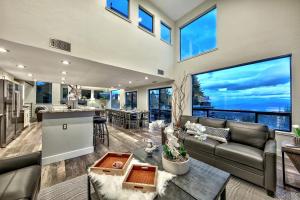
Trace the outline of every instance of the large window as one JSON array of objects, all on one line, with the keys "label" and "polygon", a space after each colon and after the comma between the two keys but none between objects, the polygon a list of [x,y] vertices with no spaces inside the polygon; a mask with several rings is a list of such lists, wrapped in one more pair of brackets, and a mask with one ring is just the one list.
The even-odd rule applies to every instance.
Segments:
[{"label": "large window", "polygon": [[134,91],[130,92],[126,92],[125,95],[125,105],[127,109],[133,109],[137,108],[137,91]]},{"label": "large window", "polygon": [[172,88],[170,87],[166,88],[150,89],[149,92],[149,107],[150,117],[150,121],[160,120],[164,120],[166,123],[170,123],[171,121],[172,101]]},{"label": "large window", "polygon": [[195,56],[200,54],[214,49],[217,47],[216,40],[216,34],[217,8],[214,8],[198,18],[183,27],[180,28],[180,60],[184,60]]},{"label": "large window", "polygon": [[109,100],[110,98],[110,93],[108,91],[102,90],[94,90],[94,98],[96,99]]},{"label": "large window", "polygon": [[284,56],[240,65],[225,69],[199,74],[193,75],[193,115],[198,116],[206,116],[241,121],[261,123],[265,124],[272,128],[277,130],[290,131],[291,127],[291,66],[291,56]]},{"label": "large window", "polygon": [[171,28],[165,24],[166,23],[161,22],[161,40],[162,40],[170,44],[171,44]]},{"label": "large window", "polygon": [[64,84],[61,84],[61,88],[60,86],[61,89],[60,94],[61,104],[66,104],[68,101],[68,85]]},{"label": "large window", "polygon": [[111,108],[114,109],[120,109],[120,90],[115,90],[111,91]]},{"label": "large window", "polygon": [[91,97],[91,90],[87,90],[83,89],[81,91],[81,99],[90,99]]},{"label": "large window", "polygon": [[36,82],[36,103],[39,104],[39,103],[44,104],[52,103],[52,84],[47,82]]},{"label": "large window", "polygon": [[152,33],[154,32],[153,25],[153,15],[140,6],[139,7],[139,26],[148,31]]},{"label": "large window", "polygon": [[116,12],[122,16],[126,18],[129,18],[129,0],[107,0],[107,8],[114,11],[115,12]]}]

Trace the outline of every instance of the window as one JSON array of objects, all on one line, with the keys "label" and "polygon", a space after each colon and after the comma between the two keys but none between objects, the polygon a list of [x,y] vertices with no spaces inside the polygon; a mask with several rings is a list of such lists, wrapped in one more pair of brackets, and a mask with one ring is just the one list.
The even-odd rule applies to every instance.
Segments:
[{"label": "window", "polygon": [[152,33],[154,32],[153,27],[153,15],[144,9],[140,6],[139,7],[139,26],[143,28]]},{"label": "window", "polygon": [[109,100],[110,98],[110,93],[108,91],[100,90],[94,90],[94,98],[97,99]]},{"label": "window", "polygon": [[162,40],[170,44],[171,44],[171,28],[165,24],[166,23],[161,22],[161,40]]},{"label": "window", "polygon": [[291,56],[283,56],[262,61],[258,61],[246,64],[243,64],[225,69],[199,74],[193,75],[193,91],[192,102],[193,115],[198,116],[205,116],[233,120],[260,123],[265,124],[274,129],[285,131],[290,131],[291,127],[291,66]]},{"label": "window", "polygon": [[107,8],[113,10],[115,12],[116,12],[122,16],[128,19],[129,17],[129,0],[107,0]]},{"label": "window", "polygon": [[60,95],[61,99],[60,97],[61,101],[60,99],[61,104],[66,104],[68,100],[68,85],[64,84],[61,84],[61,88]]},{"label": "window", "polygon": [[217,8],[214,8],[198,18],[181,28],[180,29],[180,60],[184,60],[216,48],[217,44],[216,43],[216,24],[217,12]]},{"label": "window", "polygon": [[81,99],[90,99],[91,97],[91,90],[87,90],[83,89],[81,91]]},{"label": "window", "polygon": [[52,84],[47,82],[36,82],[36,103],[39,104],[39,103],[44,104],[52,103]]},{"label": "window", "polygon": [[160,120],[164,120],[166,123],[170,123],[171,121],[172,101],[172,88],[170,87],[166,88],[150,89],[149,92],[149,107],[150,117],[150,121]]},{"label": "window", "polygon": [[137,108],[137,91],[132,91],[134,92],[126,92],[125,97],[125,105],[127,109],[133,109]]},{"label": "window", "polygon": [[120,90],[115,90],[111,91],[111,108],[114,109],[120,109]]}]

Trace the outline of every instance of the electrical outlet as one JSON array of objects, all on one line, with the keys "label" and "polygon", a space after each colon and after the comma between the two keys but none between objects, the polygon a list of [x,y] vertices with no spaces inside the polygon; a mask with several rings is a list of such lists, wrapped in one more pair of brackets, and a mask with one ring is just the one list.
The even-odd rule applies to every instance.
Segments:
[{"label": "electrical outlet", "polygon": [[67,124],[63,124],[63,130],[67,130]]}]

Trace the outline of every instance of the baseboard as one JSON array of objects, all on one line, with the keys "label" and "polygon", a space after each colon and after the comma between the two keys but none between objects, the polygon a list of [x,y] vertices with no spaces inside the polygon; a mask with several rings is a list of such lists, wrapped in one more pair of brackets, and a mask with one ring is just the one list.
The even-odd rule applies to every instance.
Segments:
[{"label": "baseboard", "polygon": [[66,152],[64,153],[51,156],[45,157],[42,158],[42,165],[45,165],[60,161],[68,159],[77,157],[88,154],[94,152],[94,147],[88,147],[86,148],[80,149],[73,151]]}]

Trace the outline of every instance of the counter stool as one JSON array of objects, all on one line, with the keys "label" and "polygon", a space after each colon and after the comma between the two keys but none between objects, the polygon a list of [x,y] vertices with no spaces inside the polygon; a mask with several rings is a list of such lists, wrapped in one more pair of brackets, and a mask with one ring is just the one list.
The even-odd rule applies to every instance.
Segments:
[{"label": "counter stool", "polygon": [[105,135],[107,138],[107,144],[109,147],[109,133],[106,123],[107,120],[104,118],[98,116],[94,116],[94,146],[96,146],[96,136],[98,136],[103,144],[105,141]]}]

